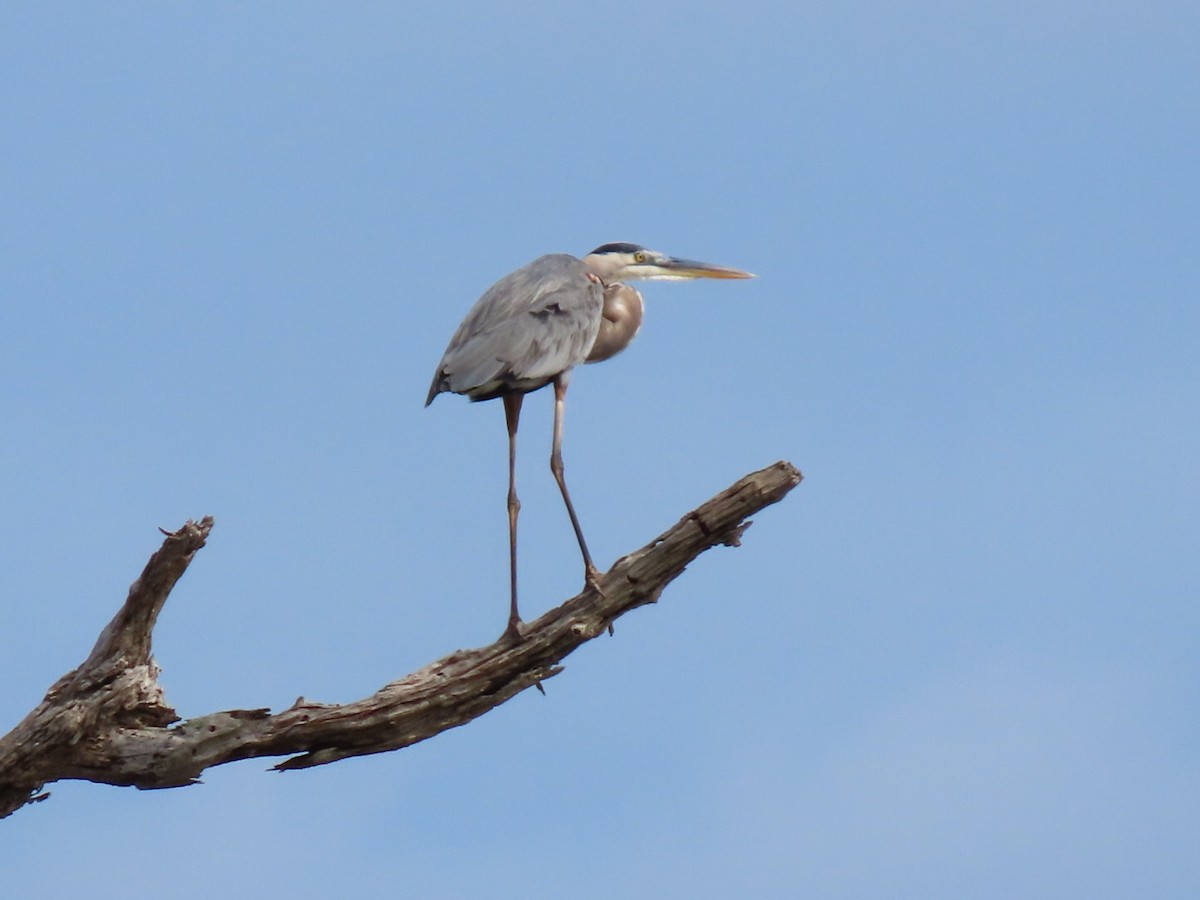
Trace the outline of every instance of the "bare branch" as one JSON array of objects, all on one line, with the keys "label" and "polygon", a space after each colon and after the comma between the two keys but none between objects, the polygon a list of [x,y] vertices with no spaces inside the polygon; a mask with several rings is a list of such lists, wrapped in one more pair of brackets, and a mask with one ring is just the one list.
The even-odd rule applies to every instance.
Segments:
[{"label": "bare branch", "polygon": [[782,499],[803,477],[786,461],[749,474],[690,513],[647,546],[618,560],[601,579],[601,592],[588,589],[527,625],[519,641],[505,637],[484,648],[458,651],[388,685],[368,697],[347,704],[325,705],[300,699],[290,708],[274,715],[267,709],[222,711],[181,722],[166,703],[151,650],[152,630],[167,596],[210,533],[213,519],[191,522],[169,535],[131,588],[126,603],[101,634],[87,661],[52,685],[43,702],[0,742],[0,818],[49,795],[40,792],[45,784],[65,778],[144,788],[167,788],[195,783],[206,768],[237,760],[265,756],[290,756],[274,768],[288,770],[326,764],[340,759],[402,748],[467,722],[561,671],[560,662],[580,645],[605,632],[620,615],[657,600],[664,588],[700,554],[718,544],[737,546],[754,513]]}]

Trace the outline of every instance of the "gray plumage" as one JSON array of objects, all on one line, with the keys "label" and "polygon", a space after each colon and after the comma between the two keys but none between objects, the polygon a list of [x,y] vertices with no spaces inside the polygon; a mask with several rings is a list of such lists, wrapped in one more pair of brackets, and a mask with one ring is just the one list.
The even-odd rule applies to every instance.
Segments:
[{"label": "gray plumage", "polygon": [[439,363],[426,400],[426,406],[442,391],[464,394],[476,401],[492,399],[510,392],[526,393],[544,386],[560,374],[583,362],[596,338],[602,319],[604,290],[598,278],[590,273],[582,261],[565,253],[543,256],[501,279],[485,292],[460,324]]},{"label": "gray plumage", "polygon": [[603,244],[581,260],[563,253],[543,256],[499,280],[477,301],[457,329],[437,367],[426,400],[427,407],[440,392],[463,394],[475,401],[503,398],[508,434],[509,480],[510,615],[506,634],[517,640],[522,635],[517,600],[517,522],[520,505],[515,488],[516,440],[523,395],[553,383],[555,400],[551,469],[559,487],[583,557],[586,587],[599,590],[601,574],[593,563],[565,482],[561,452],[565,396],[573,368],[582,363],[603,361],[621,352],[638,333],[644,313],[641,293],[622,281],[639,279],[750,278],[749,273],[697,261],[674,258],[632,243]]}]

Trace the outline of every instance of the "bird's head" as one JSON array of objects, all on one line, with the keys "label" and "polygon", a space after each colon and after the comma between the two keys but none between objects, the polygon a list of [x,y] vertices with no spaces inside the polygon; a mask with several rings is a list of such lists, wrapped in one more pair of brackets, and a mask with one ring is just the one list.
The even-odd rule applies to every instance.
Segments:
[{"label": "bird's head", "polygon": [[607,243],[595,249],[583,259],[584,264],[606,284],[636,280],[687,280],[701,278],[734,279],[755,278],[748,272],[689,259],[677,258],[631,243]]}]

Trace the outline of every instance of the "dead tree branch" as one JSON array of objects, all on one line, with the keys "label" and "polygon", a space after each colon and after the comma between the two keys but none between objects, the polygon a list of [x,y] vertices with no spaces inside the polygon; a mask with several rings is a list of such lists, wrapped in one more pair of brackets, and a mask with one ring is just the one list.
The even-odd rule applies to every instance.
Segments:
[{"label": "dead tree branch", "polygon": [[214,526],[211,518],[189,523],[167,536],[82,665],[55,682],[41,703],[13,730],[0,740],[0,819],[45,796],[43,785],[65,778],[150,789],[192,785],[206,768],[253,757],[290,756],[274,768],[288,770],[326,764],[340,759],[402,748],[467,722],[561,671],[560,662],[580,645],[605,632],[623,613],[656,601],[663,590],[698,555],[718,544],[737,546],[751,515],[780,500],[802,480],[799,472],[785,461],[744,477],[690,513],[647,546],[618,560],[601,579],[602,593],[588,589],[530,623],[520,640],[505,638],[483,648],[458,651],[385,686],[365,699],[339,705],[312,703],[301,698],[290,708],[274,715],[266,709],[224,711],[182,721],[165,701],[150,641],[158,612]]}]

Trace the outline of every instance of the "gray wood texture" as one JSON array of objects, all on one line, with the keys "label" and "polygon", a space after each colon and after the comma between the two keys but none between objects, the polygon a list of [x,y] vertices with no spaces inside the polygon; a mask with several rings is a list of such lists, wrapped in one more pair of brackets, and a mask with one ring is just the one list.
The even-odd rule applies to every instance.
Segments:
[{"label": "gray wood texture", "polygon": [[580,645],[606,632],[621,615],[658,599],[665,587],[702,553],[717,545],[737,546],[751,515],[782,499],[803,477],[791,464],[783,461],[748,475],[692,511],[648,545],[618,560],[600,579],[600,592],[589,588],[525,626],[519,639],[506,635],[489,646],[455,652],[389,684],[362,700],[334,705],[300,700],[278,714],[266,709],[227,710],[182,720],[166,701],[151,648],[152,629],[168,595],[214,527],[212,517],[189,523],[167,536],[132,586],[123,607],[103,630],[89,658],[50,687],[44,699],[15,729],[0,739],[0,819],[47,796],[45,785],[65,778],[149,789],[192,785],[206,768],[246,758],[286,756],[274,769],[291,770],[326,764],[345,758],[400,749],[463,724],[562,671],[561,661]]}]

